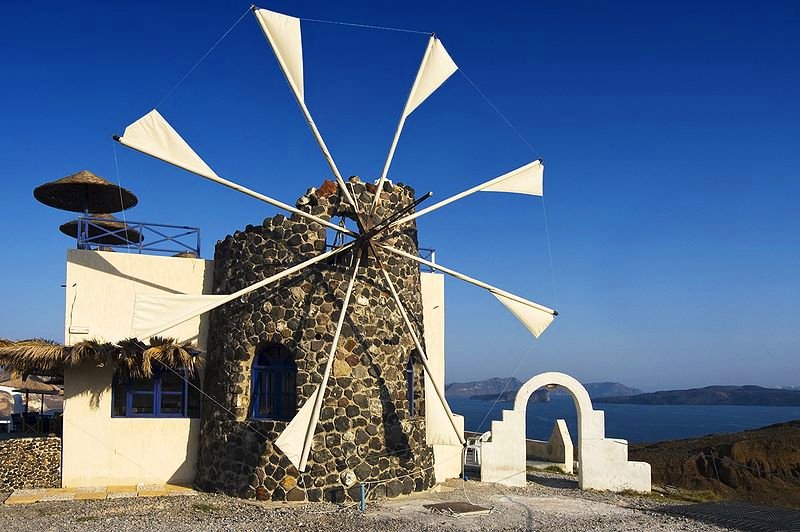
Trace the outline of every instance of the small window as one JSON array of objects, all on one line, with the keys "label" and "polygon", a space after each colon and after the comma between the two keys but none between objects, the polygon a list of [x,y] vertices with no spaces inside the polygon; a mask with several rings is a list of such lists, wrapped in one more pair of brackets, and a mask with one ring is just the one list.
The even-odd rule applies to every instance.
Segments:
[{"label": "small window", "polygon": [[253,362],[252,371],[251,416],[254,419],[267,419],[288,420],[292,418],[296,412],[297,399],[296,392],[296,383],[297,367],[292,353],[286,348],[279,344],[268,344],[259,350]]},{"label": "small window", "polygon": [[414,374],[414,355],[409,356],[406,367],[407,387],[407,394],[409,417],[415,417],[414,392],[415,383]]},{"label": "small window", "polygon": [[200,417],[199,379],[195,376],[190,376],[186,369],[173,370],[162,366],[153,368],[153,377],[149,379],[133,379],[115,375],[112,385],[112,417]]},{"label": "small window", "polygon": [[423,408],[422,397],[422,383],[423,385],[421,364],[417,363],[416,358],[415,350],[409,357],[406,367],[407,393],[408,409],[409,417],[412,418],[421,413]]}]

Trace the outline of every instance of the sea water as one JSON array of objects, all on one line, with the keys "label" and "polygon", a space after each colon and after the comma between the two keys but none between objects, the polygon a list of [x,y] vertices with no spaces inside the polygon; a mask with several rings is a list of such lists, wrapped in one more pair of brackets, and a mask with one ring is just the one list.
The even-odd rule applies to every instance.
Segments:
[{"label": "sea water", "polygon": [[[640,405],[595,403],[594,408],[605,411],[606,437],[621,438],[632,442],[649,442],[697,437],[715,433],[728,433],[763,427],[772,424],[800,419],[800,407],[703,405]],[[567,395],[553,395],[548,403],[528,403],[526,432],[529,439],[548,440],[556,419],[565,419],[573,439],[577,436],[577,413],[571,397]],[[449,397],[448,401],[454,413],[465,416],[465,430],[483,432],[491,429],[491,420],[500,419],[502,409],[513,410],[513,402],[499,402],[495,405],[490,401]]]}]

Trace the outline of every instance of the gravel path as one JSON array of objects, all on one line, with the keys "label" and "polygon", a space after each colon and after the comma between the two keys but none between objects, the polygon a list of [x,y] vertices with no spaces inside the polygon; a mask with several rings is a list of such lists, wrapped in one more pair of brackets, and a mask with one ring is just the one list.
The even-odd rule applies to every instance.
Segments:
[{"label": "gravel path", "polygon": [[[0,507],[0,530],[71,531],[113,531],[164,530],[177,531],[214,530],[249,531],[306,531],[357,532],[376,530],[384,532],[445,531],[487,531],[554,530],[565,531],[656,530],[709,532],[727,530],[689,519],[661,514],[657,510],[674,502],[649,497],[627,496],[596,492],[581,492],[570,478],[555,474],[541,473],[526,488],[513,488],[455,480],[447,482],[439,493],[427,493],[369,504],[367,513],[326,503],[299,505],[251,502],[217,495],[203,494],[193,497],[142,498],[95,501],[43,502],[29,505]],[[490,515],[457,517],[432,513],[422,505],[447,501],[467,501],[494,509]]]}]

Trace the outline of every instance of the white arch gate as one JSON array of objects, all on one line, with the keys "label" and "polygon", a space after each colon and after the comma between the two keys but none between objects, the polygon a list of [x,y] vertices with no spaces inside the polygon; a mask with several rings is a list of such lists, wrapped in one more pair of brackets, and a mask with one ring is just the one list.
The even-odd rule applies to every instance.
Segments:
[{"label": "white arch gate", "polygon": [[651,492],[651,472],[649,464],[642,462],[629,462],[627,440],[605,438],[604,412],[593,408],[588,392],[576,379],[560,372],[548,372],[537,375],[525,383],[517,393],[513,410],[503,410],[501,420],[492,421],[491,440],[481,446],[481,481],[516,486],[524,486],[526,482],[526,449],[525,445],[526,413],[528,401],[533,392],[542,387],[553,384],[562,386],[572,395],[577,411],[578,429],[579,483],[581,489],[607,490],[614,491],[633,490],[639,492]]}]

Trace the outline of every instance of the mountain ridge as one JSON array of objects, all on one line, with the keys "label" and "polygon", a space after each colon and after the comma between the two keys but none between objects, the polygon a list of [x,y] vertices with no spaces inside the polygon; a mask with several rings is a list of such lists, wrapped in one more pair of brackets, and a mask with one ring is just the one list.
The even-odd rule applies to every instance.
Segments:
[{"label": "mountain ridge", "polygon": [[667,390],[628,396],[610,396],[598,398],[598,402],[612,404],[678,405],[727,405],[750,406],[800,406],[800,390],[791,390],[775,388],[768,388],[752,385],[742,386],[712,386],[680,390]]},{"label": "mountain ridge", "polygon": [[[450,397],[460,397],[487,400],[512,401],[523,383],[514,377],[491,377],[491,378],[479,381],[459,382],[454,382],[445,386],[445,394]],[[640,389],[632,387],[616,382],[595,382],[583,384],[592,399],[609,396],[619,396],[642,394]],[[550,390],[549,395],[560,395],[569,394],[566,390],[558,386],[555,390]]]}]

